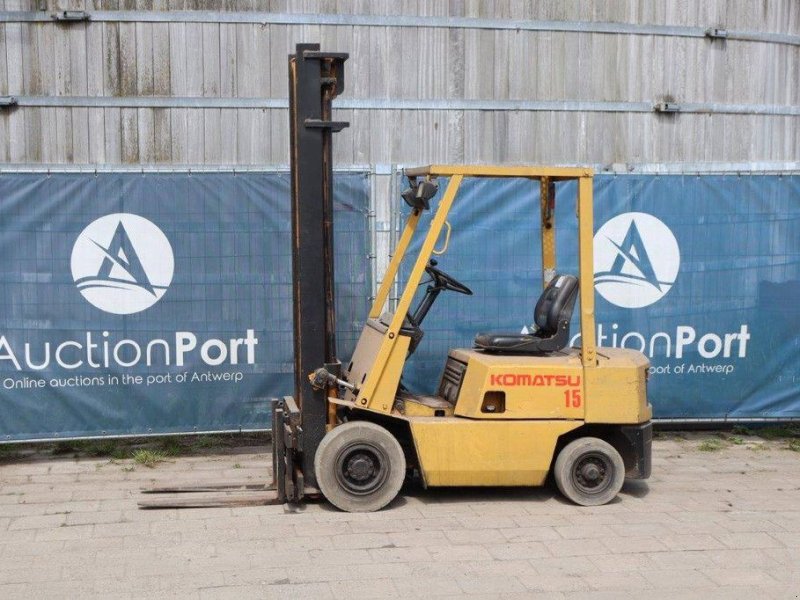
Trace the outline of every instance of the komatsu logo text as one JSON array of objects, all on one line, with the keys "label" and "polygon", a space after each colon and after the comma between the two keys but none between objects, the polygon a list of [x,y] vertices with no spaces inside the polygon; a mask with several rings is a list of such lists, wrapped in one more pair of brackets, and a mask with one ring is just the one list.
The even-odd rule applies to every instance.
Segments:
[{"label": "komatsu logo text", "polygon": [[580,375],[520,374],[515,374],[508,373],[504,374],[490,374],[490,385],[495,386],[513,387],[514,386],[542,386],[565,387],[576,387],[580,386]]}]

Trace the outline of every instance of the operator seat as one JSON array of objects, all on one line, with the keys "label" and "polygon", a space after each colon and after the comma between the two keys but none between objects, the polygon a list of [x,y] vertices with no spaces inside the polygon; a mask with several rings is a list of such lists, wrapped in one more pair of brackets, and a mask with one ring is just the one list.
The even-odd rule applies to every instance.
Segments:
[{"label": "operator seat", "polygon": [[540,354],[562,350],[568,343],[571,318],[578,291],[578,278],[571,275],[556,275],[543,292],[535,307],[535,328],[530,334],[501,333],[481,333],[476,336],[474,344],[476,348],[489,353],[524,354]]}]

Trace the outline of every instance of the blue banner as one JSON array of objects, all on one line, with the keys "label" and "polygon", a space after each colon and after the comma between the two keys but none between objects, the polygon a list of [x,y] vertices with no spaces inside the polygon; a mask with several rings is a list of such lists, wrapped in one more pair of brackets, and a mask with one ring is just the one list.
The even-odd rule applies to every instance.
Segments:
[{"label": "blue banner", "polygon": [[[652,363],[649,392],[656,418],[697,419],[800,418],[800,177],[771,175],[715,176],[598,175],[594,187],[594,253],[597,339],[600,345],[633,348],[644,352]],[[439,259],[439,267],[474,289],[474,297],[443,292],[424,323],[425,337],[406,370],[403,382],[413,389],[430,392],[436,388],[449,347],[469,347],[478,331],[519,330],[532,323],[534,305],[541,291],[538,183],[524,180],[466,179],[451,213],[452,235],[447,253]],[[556,213],[558,272],[577,274],[577,221],[575,217],[576,185],[570,182],[558,185]],[[580,345],[578,310],[572,322],[572,342]],[[419,236],[413,241],[410,253],[419,250]]]},{"label": "blue banner", "polygon": [[[265,428],[270,420],[267,398],[292,392],[292,337],[289,174],[22,173],[0,175],[0,245],[4,258],[0,279],[4,307],[0,322],[0,440],[53,439],[76,436],[117,435]],[[641,349],[652,361],[649,392],[657,418],[800,418],[800,178],[796,176],[599,176],[595,179],[595,268],[597,336],[601,345]],[[470,346],[476,332],[529,326],[541,283],[537,185],[526,180],[466,180],[451,215],[452,237],[439,266],[474,289],[474,297],[443,293],[424,323],[425,337],[405,371],[404,384],[424,392],[435,389],[449,347]],[[365,174],[336,175],[336,270],[339,355],[348,358],[368,309],[369,282],[368,180]],[[556,219],[559,271],[577,273],[575,184],[559,184]],[[580,344],[577,313],[572,326],[573,343]]]},{"label": "blue banner", "polygon": [[[0,175],[0,250],[4,259],[0,273],[3,310],[0,316],[0,440],[50,439],[59,437],[251,429],[270,427],[269,397],[291,393],[293,363],[289,175],[272,173],[153,173],[43,174],[21,173]],[[367,174],[337,174],[335,178],[335,231],[339,342],[343,355],[351,353],[372,287],[364,265],[369,254]]]}]

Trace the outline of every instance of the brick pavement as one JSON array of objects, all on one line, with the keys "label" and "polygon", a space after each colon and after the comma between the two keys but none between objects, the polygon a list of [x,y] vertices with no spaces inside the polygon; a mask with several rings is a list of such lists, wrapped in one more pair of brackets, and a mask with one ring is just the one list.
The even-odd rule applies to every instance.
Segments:
[{"label": "brick pavement", "polygon": [[749,441],[714,452],[699,452],[700,439],[657,439],[654,445],[654,474],[648,483],[629,482],[616,502],[602,507],[584,508],[565,503],[549,488],[534,490],[408,490],[386,510],[371,514],[341,514],[325,504],[311,504],[288,514],[282,506],[154,511],[137,511],[138,488],[153,483],[198,483],[220,480],[265,479],[269,456],[266,447],[210,456],[177,458],[151,469],[125,461],[111,462],[107,459],[66,459],[28,460],[0,464],[0,598],[195,598],[199,599],[420,597],[619,598],[637,591],[653,598],[798,598],[800,593],[800,454],[785,449],[782,442]]}]

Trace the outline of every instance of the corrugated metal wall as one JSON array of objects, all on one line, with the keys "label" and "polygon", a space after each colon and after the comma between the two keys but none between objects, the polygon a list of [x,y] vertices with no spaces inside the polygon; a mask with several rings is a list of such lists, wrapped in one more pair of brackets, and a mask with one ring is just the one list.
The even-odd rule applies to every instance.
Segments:
[{"label": "corrugated metal wall", "polygon": [[[0,110],[0,162],[19,164],[285,165],[288,161],[287,56],[297,42],[321,42],[323,49],[349,52],[347,89],[336,117],[353,123],[335,139],[337,166],[440,162],[562,163],[767,162],[797,161],[800,148],[800,3],[796,0],[726,0],[485,2],[477,1],[200,1],[0,0],[0,95],[17,96],[18,106]],[[52,23],[49,13],[66,8],[89,11],[91,22]],[[650,110],[654,101],[672,99],[694,112],[661,115]],[[733,36],[726,40],[704,38],[702,31],[711,26],[726,28]],[[301,22],[305,13],[308,24],[275,23],[274,15],[292,16]],[[341,25],[318,24],[321,17],[339,14]],[[161,10],[155,18],[134,11]],[[579,31],[556,31],[566,22]],[[609,24],[611,33],[597,32],[598,25]],[[649,34],[642,26],[662,26]],[[366,15],[370,24],[357,24]]]}]

